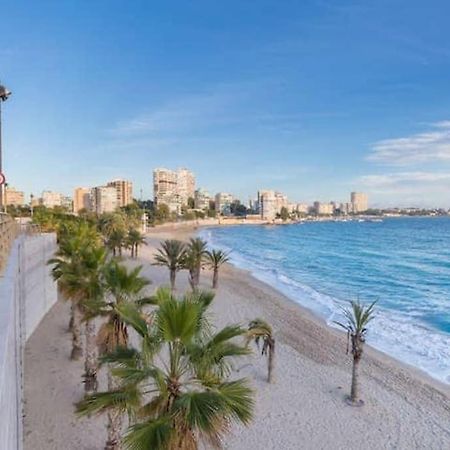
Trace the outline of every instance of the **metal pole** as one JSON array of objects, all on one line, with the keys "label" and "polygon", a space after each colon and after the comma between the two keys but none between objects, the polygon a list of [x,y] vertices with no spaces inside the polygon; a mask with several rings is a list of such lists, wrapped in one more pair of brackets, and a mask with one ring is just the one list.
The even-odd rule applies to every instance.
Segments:
[{"label": "metal pole", "polygon": [[[0,173],[3,173],[2,158],[2,99],[0,99]],[[6,212],[6,208],[4,196],[4,189],[5,185],[3,183],[0,187],[0,208]]]}]

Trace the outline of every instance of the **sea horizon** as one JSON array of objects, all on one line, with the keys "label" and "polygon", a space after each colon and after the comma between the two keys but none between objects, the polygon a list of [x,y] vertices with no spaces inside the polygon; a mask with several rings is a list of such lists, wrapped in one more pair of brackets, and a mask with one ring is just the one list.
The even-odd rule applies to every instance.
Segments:
[{"label": "sea horizon", "polygon": [[419,217],[383,217],[383,222],[335,222],[331,221],[309,222],[287,226],[248,225],[244,227],[213,227],[201,230],[199,234],[212,246],[230,251],[230,262],[237,267],[249,270],[254,277],[268,284],[324,320],[329,326],[336,327],[335,321],[341,318],[341,309],[351,300],[359,300],[365,303],[376,301],[376,315],[370,327],[366,342],[376,349],[421,370],[441,382],[450,384],[450,317],[445,310],[446,300],[450,295],[450,217]]}]

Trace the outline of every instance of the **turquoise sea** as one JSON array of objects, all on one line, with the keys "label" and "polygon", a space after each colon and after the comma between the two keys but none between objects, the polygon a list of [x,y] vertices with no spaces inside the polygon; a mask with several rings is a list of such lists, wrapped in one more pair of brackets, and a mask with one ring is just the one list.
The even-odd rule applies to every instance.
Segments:
[{"label": "turquoise sea", "polygon": [[318,222],[281,226],[250,226],[221,227],[202,230],[201,234],[212,246],[230,250],[232,261],[236,266],[250,270],[255,277],[277,288],[293,300],[324,318],[331,327],[340,316],[340,306],[346,305],[346,301],[359,298],[366,303],[377,299],[377,314],[370,327],[368,341],[373,347],[423,370],[439,380],[450,383],[450,217],[433,218],[399,218],[385,219],[381,222]]}]

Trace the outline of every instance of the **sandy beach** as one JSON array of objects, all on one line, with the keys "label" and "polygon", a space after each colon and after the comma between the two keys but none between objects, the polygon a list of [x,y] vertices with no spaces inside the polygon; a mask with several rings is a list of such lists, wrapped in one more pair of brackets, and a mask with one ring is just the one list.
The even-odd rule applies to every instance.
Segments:
[{"label": "sandy beach", "polygon": [[[330,328],[322,321],[269,286],[257,280],[245,271],[226,264],[220,272],[220,284],[213,306],[213,322],[219,326],[231,323],[246,324],[255,317],[265,318],[274,326],[276,340],[275,381],[271,384],[266,383],[266,359],[255,353],[236,367],[239,376],[248,376],[252,381],[256,391],[255,417],[249,428],[235,428],[226,439],[224,448],[237,450],[254,449],[450,449],[450,387],[367,346],[362,363],[361,386],[365,405],[361,408],[348,407],[344,400],[349,391],[351,374],[351,358],[345,354],[346,342],[344,334]],[[54,306],[28,341],[25,352],[25,450],[63,449],[91,450],[103,448],[106,434],[103,417],[77,419],[72,404],[84,396],[81,381],[83,362],[69,361],[71,341],[67,328],[69,305],[61,301]],[[168,284],[168,271],[163,268],[151,266],[154,250],[161,239],[172,237],[186,240],[194,231],[189,227],[181,227],[175,230],[167,229],[155,230],[148,234],[148,246],[142,247],[137,263],[144,266],[143,273],[152,280],[152,289]],[[177,278],[177,292],[189,289],[186,272],[181,272]],[[211,273],[204,271],[201,282],[205,289],[211,286]]]}]

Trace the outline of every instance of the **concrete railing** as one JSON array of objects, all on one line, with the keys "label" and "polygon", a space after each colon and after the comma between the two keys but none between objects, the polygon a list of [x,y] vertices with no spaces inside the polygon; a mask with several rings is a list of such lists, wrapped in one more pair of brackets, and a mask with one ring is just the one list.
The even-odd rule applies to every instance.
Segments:
[{"label": "concrete railing", "polygon": [[57,300],[57,284],[53,282],[47,262],[53,255],[56,249],[56,237],[52,234],[48,234],[29,236],[22,234],[12,243],[7,263],[2,276],[0,276],[0,449],[22,450],[23,386],[23,352],[26,341],[37,327],[44,316]]},{"label": "concrete railing", "polygon": [[6,214],[0,212],[0,275],[5,267],[12,244],[17,234],[18,230],[17,224],[13,218]]}]

